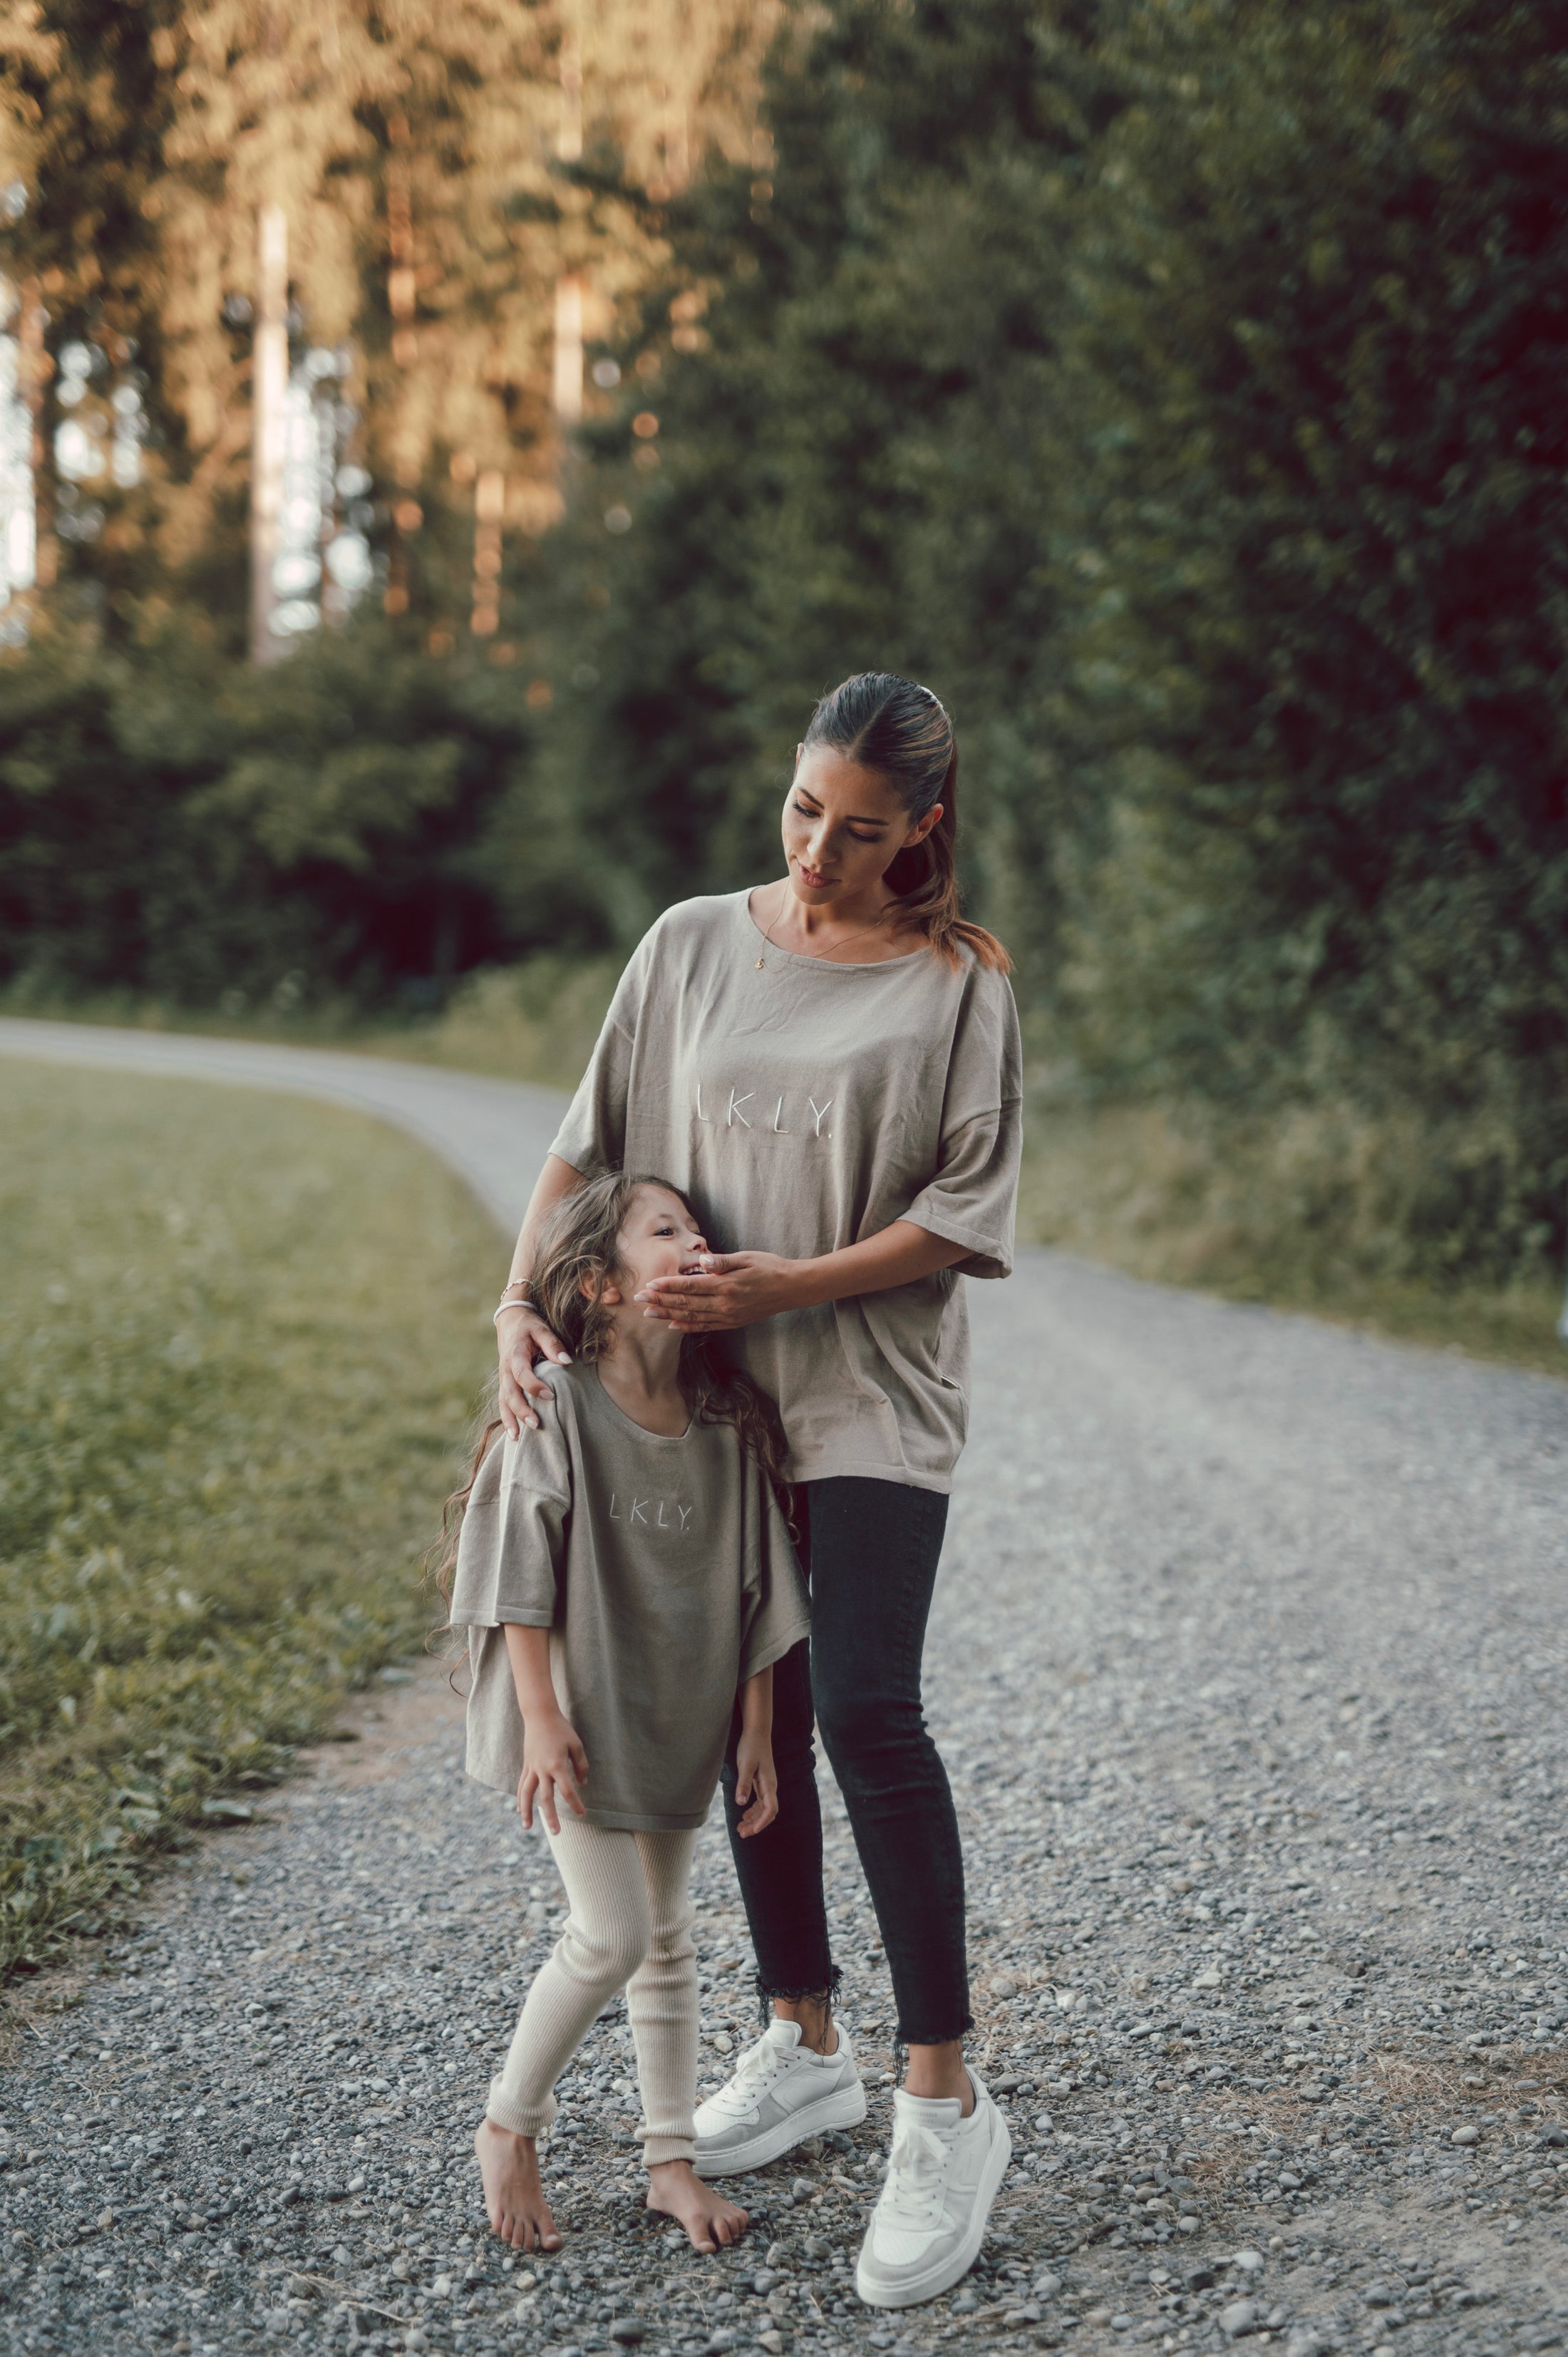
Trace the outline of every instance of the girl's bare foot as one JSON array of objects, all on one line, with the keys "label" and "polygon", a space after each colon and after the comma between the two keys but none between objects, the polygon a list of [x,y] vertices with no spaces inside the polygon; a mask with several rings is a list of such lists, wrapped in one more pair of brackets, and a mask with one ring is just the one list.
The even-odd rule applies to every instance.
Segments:
[{"label": "girl's bare foot", "polygon": [[693,2248],[706,2252],[738,2244],[749,2224],[748,2212],[729,2201],[698,2178],[689,2161],[676,2160],[651,2166],[647,2207],[674,2217],[686,2230]]},{"label": "girl's bare foot", "polygon": [[562,2242],[542,2188],[535,2139],[504,2129],[485,2117],[476,2131],[475,2142],[489,2223],[501,2240],[516,2249],[558,2250]]}]

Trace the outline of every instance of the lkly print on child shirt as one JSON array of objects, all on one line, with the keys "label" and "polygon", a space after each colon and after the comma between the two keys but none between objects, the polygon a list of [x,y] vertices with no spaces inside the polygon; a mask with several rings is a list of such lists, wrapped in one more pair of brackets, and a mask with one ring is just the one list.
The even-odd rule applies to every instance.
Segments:
[{"label": "lkly print on child shirt", "polygon": [[608,1515],[612,1522],[622,1519],[639,1527],[675,1531],[683,1536],[693,1528],[696,1508],[675,1498],[639,1497],[633,1493],[624,1493],[618,1497],[612,1491]]},{"label": "lkly print on child shirt", "polygon": [[739,1684],[779,1659],[809,1632],[809,1610],[794,1551],[769,1483],[727,1424],[692,1425],[680,1438],[646,1432],[615,1406],[592,1363],[540,1367],[553,1395],[540,1404],[542,1427],[494,1445],[475,1481],[462,1526],[449,1622],[467,1629],[472,1683],[467,1715],[467,1773],[495,1789],[514,1790],[523,1767],[523,1730],[503,1633],[506,1622],[551,1630],[551,1668],[557,1697],[588,1753],[587,1820],[605,1828],[641,1832],[688,1830],[703,1824],[714,1790]]}]

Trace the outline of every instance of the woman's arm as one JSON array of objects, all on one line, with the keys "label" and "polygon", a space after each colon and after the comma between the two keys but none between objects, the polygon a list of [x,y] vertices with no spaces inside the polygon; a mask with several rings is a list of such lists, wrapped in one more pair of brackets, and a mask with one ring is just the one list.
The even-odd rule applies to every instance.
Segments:
[{"label": "woman's arm", "polygon": [[763,1831],[778,1815],[777,1778],[771,1745],[773,1706],[773,1670],[771,1664],[743,1682],[740,1690],[742,1726],[737,1746],[736,1801],[746,1810],[736,1828],[743,1838]]},{"label": "woman's arm", "polygon": [[[538,1429],[540,1420],[529,1403],[549,1388],[534,1372],[535,1361],[545,1357],[559,1364],[568,1363],[568,1354],[543,1318],[531,1306],[521,1304],[505,1310],[496,1320],[499,1365],[499,1413],[510,1438],[516,1439],[522,1426]],[[584,1185],[583,1174],[553,1153],[547,1157],[530,1200],[510,1265],[509,1281],[528,1276],[532,1269],[536,1239],[543,1221],[554,1205]]]},{"label": "woman's arm", "polygon": [[589,1765],[581,1739],[560,1709],[550,1672],[549,1629],[506,1622],[503,1631],[519,1706],[524,1724],[524,1766],[517,1794],[519,1814],[525,1828],[532,1828],[534,1799],[549,1832],[559,1834],[557,1802],[562,1801],[581,1818],[585,1813],[578,1788],[587,1781]]},{"label": "woman's arm", "polygon": [[919,1279],[970,1257],[972,1246],[952,1243],[908,1220],[898,1220],[868,1239],[802,1261],[766,1253],[703,1255],[706,1275],[654,1279],[636,1296],[649,1316],[665,1319],[682,1331],[726,1330],[754,1323],[783,1311],[882,1291]]}]

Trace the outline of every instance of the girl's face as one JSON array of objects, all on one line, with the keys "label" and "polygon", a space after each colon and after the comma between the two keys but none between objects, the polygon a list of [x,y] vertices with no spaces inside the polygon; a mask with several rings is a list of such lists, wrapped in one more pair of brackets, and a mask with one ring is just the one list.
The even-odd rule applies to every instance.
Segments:
[{"label": "girl's face", "polygon": [[827,746],[798,748],[796,771],[783,812],[782,838],[793,891],[808,906],[822,907],[873,891],[898,852],[921,842],[943,814],[939,803],[914,823],[884,778]]},{"label": "girl's face", "polygon": [[607,1280],[601,1299],[607,1308],[628,1306],[638,1290],[654,1278],[700,1272],[700,1257],[707,1249],[691,1211],[678,1195],[661,1187],[644,1186],[637,1190],[617,1242],[618,1269]]}]

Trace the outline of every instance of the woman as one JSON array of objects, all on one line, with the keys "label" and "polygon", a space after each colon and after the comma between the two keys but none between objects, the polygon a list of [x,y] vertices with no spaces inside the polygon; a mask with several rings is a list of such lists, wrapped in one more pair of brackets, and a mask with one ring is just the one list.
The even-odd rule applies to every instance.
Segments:
[{"label": "woman", "polygon": [[968,2270],[1009,2154],[1005,2126],[961,2053],[968,2012],[961,1853],[947,1779],[920,1713],[920,1659],[951,1484],[967,1423],[968,1313],[956,1276],[1009,1273],[1020,1132],[1020,1048],[1004,952],[990,935],[960,919],[954,865],[957,750],[948,713],[930,691],[886,673],[850,678],[818,705],[798,755],[783,819],[786,880],[671,909],[634,952],[525,1218],[499,1320],[502,1414],[510,1430],[535,1424],[536,1361],[565,1356],[529,1297],[534,1235],[550,1206],[599,1168],[660,1168],[691,1198],[716,1250],[640,1294],[646,1312],[688,1332],[730,1332],[736,1358],[779,1405],[808,1551],[814,1636],[775,1667],[774,1725],[779,1815],[762,1836],[738,1840],[733,1758],[725,1770],[727,1820],[771,2025],[725,2089],[698,2112],[698,2169],[709,2175],[759,2166],[822,2127],[862,2117],[865,2101],[846,2038],[834,2025],[812,1742],[814,1715],[846,1803],[888,1960],[909,2069],[896,2102],[892,2164],[861,2254],[857,2287],[873,2305],[899,2307],[936,2296]]}]

